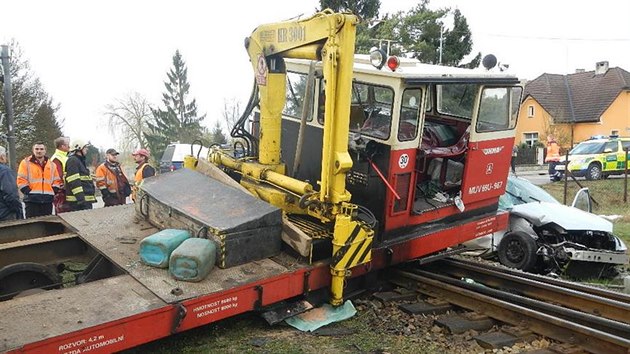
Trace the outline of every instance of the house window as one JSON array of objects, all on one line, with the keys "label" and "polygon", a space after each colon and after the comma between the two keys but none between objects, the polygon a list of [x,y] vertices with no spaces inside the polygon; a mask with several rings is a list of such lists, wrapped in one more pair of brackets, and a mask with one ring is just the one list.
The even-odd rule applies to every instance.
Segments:
[{"label": "house window", "polygon": [[619,130],[611,130],[611,131],[610,135],[613,136],[619,136]]},{"label": "house window", "polygon": [[523,140],[527,146],[532,147],[534,147],[538,141],[538,132],[534,132],[532,133],[524,133],[523,136]]},{"label": "house window", "polygon": [[534,117],[534,107],[533,105],[529,105],[527,109],[527,114],[528,118],[530,118]]}]

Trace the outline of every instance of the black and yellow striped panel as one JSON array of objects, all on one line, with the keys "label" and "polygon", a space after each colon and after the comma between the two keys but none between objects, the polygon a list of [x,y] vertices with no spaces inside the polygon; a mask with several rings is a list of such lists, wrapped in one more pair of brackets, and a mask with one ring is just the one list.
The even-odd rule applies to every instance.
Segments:
[{"label": "black and yellow striped panel", "polygon": [[354,229],[344,245],[338,248],[334,254],[332,260],[332,267],[335,269],[346,269],[351,268],[357,265],[366,263],[371,261],[371,253],[373,237],[373,233],[365,230],[359,223],[356,223]]}]

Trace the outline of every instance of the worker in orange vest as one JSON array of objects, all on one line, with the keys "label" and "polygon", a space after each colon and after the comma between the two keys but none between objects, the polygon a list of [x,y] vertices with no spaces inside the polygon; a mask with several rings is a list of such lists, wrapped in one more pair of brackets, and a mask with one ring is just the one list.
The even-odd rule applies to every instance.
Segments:
[{"label": "worker in orange vest", "polygon": [[135,161],[138,165],[136,171],[134,181],[134,186],[132,189],[132,199],[135,203],[136,199],[136,195],[140,184],[144,178],[150,177],[155,175],[155,169],[148,163],[150,156],[150,154],[148,150],[142,148],[135,151],[132,155]]},{"label": "worker in orange vest", "polygon": [[547,137],[547,150],[546,154],[545,161],[549,166],[548,171],[549,177],[552,182],[561,180],[562,173],[556,170],[556,166],[560,163],[560,148],[556,141],[554,136],[550,134]]},{"label": "worker in orange vest", "polygon": [[17,185],[24,196],[23,198],[27,218],[52,214],[52,208],[53,196],[62,185],[61,178],[54,163],[52,163],[46,155],[46,147],[42,142],[36,142],[32,148],[32,154],[21,161],[19,165],[17,177]]},{"label": "worker in orange vest", "polygon": [[115,149],[111,148],[106,151],[106,161],[100,164],[97,168],[95,174],[95,179],[97,188],[100,189],[105,207],[117,205],[122,205],[126,203],[126,197],[131,194],[131,189],[127,178],[124,173],[120,164],[117,160],[119,154]]}]

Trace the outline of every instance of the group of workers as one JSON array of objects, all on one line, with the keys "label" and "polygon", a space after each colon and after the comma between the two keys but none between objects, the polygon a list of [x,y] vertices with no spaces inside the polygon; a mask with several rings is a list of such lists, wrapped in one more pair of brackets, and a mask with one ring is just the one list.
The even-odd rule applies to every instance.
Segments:
[{"label": "group of workers", "polygon": [[[20,219],[48,215],[72,211],[91,209],[96,200],[96,187],[100,190],[105,207],[125,204],[129,195],[135,202],[135,193],[140,182],[145,178],[155,175],[155,169],[147,163],[151,154],[145,149],[138,149],[132,155],[137,165],[133,186],[126,176],[118,160],[119,152],[112,148],[106,151],[105,161],[97,167],[93,179],[85,159],[91,143],[81,140],[71,141],[66,137],[60,137],[54,140],[56,151],[51,157],[47,157],[45,144],[39,141],[32,146],[32,154],[26,157],[19,163],[17,177],[7,165],[7,153],[5,148],[0,145],[0,221]],[[18,190],[23,196],[21,201]]]}]

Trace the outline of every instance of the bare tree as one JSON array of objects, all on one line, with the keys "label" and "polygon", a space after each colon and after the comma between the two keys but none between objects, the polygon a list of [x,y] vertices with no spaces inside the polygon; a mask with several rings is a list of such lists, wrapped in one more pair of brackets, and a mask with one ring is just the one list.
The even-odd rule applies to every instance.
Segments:
[{"label": "bare tree", "polygon": [[[571,130],[571,123],[555,123],[554,118],[545,112],[542,118],[542,125],[544,137],[540,142],[544,144],[548,135],[553,135],[557,143],[563,148],[572,147],[573,144]],[[558,110],[555,115],[557,117],[564,117],[564,110]]]},{"label": "bare tree", "polygon": [[121,99],[117,99],[115,103],[107,105],[105,114],[108,118],[108,125],[110,132],[120,142],[122,149],[130,151],[137,147],[143,148],[147,148],[147,142],[144,134],[148,128],[147,123],[152,119],[152,115],[149,103],[143,96],[136,92],[134,92]]},{"label": "bare tree", "polygon": [[228,133],[230,132],[242,114],[240,106],[240,101],[235,98],[230,99],[224,99],[224,105],[223,116],[226,126]]}]

